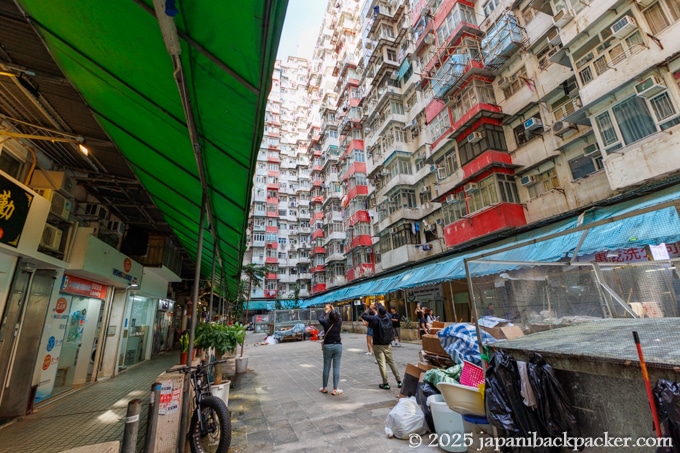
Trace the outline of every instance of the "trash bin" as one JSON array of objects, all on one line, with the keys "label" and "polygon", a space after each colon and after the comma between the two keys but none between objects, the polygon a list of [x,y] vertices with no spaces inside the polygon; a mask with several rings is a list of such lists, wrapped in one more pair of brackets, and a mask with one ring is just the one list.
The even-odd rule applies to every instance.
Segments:
[{"label": "trash bin", "polygon": [[431,411],[436,433],[438,436],[439,447],[448,452],[467,452],[464,438],[465,430],[461,414],[455,412],[450,409],[441,394],[432,395],[427,398],[427,403]]},{"label": "trash bin", "polygon": [[484,453],[490,453],[495,451],[491,440],[489,438],[494,438],[493,429],[486,418],[485,416],[467,415],[462,415],[465,432],[472,433],[472,448],[477,451]]}]

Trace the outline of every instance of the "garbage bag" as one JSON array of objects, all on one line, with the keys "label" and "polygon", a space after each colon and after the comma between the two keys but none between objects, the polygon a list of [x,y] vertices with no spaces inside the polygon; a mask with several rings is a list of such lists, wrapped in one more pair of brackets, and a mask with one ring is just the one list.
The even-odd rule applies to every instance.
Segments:
[{"label": "garbage bag", "polygon": [[418,405],[415,396],[408,398],[401,398],[395,407],[391,410],[386,419],[385,424],[385,434],[389,437],[395,437],[401,439],[408,439],[410,434],[425,434],[428,430],[423,412]]},{"label": "garbage bag", "polygon": [[416,395],[416,400],[424,414],[426,422],[429,428],[430,432],[435,432],[433,417],[429,406],[427,402],[428,397],[436,394],[440,394],[440,391],[434,386],[426,382],[418,382],[418,389]]},{"label": "garbage bag", "polygon": [[532,386],[536,398],[538,418],[547,436],[562,436],[565,431],[572,437],[581,437],[575,414],[568,397],[561,384],[557,378],[553,369],[539,353],[530,353],[528,367],[529,380]]},{"label": "garbage bag", "polygon": [[659,379],[656,384],[653,390],[657,411],[662,427],[664,436],[673,438],[673,445],[672,449],[667,449],[668,452],[680,453],[680,383]]},{"label": "garbage bag", "polygon": [[535,412],[523,404],[523,398],[521,394],[521,387],[519,373],[516,362],[513,357],[500,349],[492,357],[486,372],[485,397],[485,408],[488,421],[497,428],[504,430],[511,436],[529,437],[533,431],[541,437],[545,434]]}]

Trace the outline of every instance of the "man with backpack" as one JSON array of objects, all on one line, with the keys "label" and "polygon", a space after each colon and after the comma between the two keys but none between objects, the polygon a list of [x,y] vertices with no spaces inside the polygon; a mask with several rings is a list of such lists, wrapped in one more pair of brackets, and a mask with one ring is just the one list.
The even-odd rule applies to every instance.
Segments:
[{"label": "man with backpack", "polygon": [[389,390],[390,388],[387,377],[386,364],[389,365],[400,389],[402,386],[401,378],[393,358],[391,348],[391,343],[394,337],[393,322],[391,316],[388,316],[386,308],[382,305],[378,306],[378,315],[371,316],[366,313],[361,314],[362,319],[368,322],[373,331],[373,349],[375,357],[377,361],[382,379],[382,383],[378,388]]}]

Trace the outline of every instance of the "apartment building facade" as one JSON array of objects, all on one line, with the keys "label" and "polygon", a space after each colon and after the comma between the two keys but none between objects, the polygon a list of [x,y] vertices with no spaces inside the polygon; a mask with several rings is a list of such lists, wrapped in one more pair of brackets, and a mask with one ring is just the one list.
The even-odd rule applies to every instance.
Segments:
[{"label": "apartment building facade", "polygon": [[[333,58],[336,83],[327,92],[320,83],[320,166],[311,166],[312,184],[320,187],[317,200],[324,212],[312,222],[314,256],[324,256],[323,270],[315,260],[311,295],[438,256],[482,245],[578,213],[590,207],[626,197],[642,189],[673,184],[680,168],[677,127],[680,120],[680,44],[671,38],[680,30],[680,3],[676,0],[639,1],[527,0],[442,0],[349,2],[329,2],[328,14],[333,18],[350,6],[356,9],[353,26],[322,27],[319,42],[325,50],[319,59]],[[315,142],[310,141],[310,159],[313,163]],[[344,254],[344,279],[340,278]]]}]

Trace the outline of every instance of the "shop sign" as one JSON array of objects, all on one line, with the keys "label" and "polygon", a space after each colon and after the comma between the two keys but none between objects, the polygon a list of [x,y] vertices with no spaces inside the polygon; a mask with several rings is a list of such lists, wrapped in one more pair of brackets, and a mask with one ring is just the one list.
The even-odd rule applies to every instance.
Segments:
[{"label": "shop sign", "polygon": [[15,248],[17,248],[34,196],[9,179],[0,171],[0,243],[6,244]]},{"label": "shop sign", "polygon": [[65,274],[62,281],[61,289],[60,291],[64,293],[86,296],[104,300],[106,299],[107,287],[99,283],[95,282],[76,276]]}]

